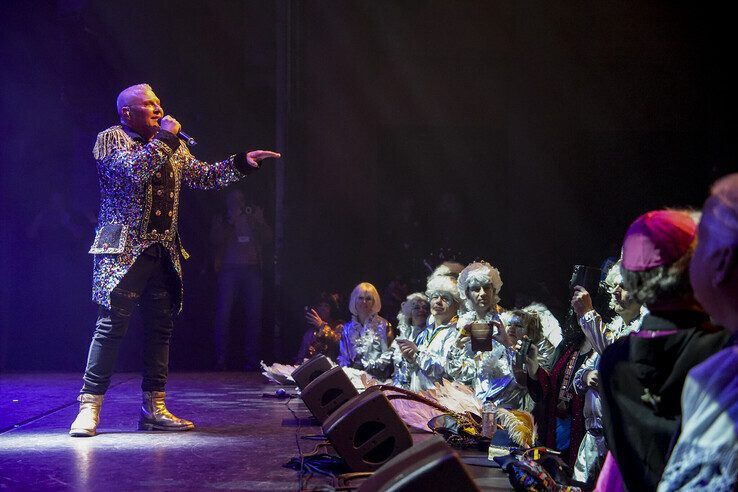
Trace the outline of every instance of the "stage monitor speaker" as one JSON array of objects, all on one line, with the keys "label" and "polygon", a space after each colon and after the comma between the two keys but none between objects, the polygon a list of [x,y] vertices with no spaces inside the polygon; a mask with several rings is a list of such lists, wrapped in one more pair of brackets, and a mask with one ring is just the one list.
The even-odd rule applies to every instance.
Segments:
[{"label": "stage monitor speaker", "polygon": [[446,492],[450,490],[479,491],[468,471],[455,451],[449,447],[441,437],[433,436],[428,439],[415,445],[399,454],[384,465],[360,485],[358,492]]},{"label": "stage monitor speaker", "polygon": [[412,438],[408,429],[387,398],[381,391],[369,388],[362,394],[348,402],[326,419],[322,427],[324,433],[338,453],[353,471],[374,471],[398,454],[412,446]]},{"label": "stage monitor speaker", "polygon": [[342,368],[337,366],[332,368],[318,376],[301,391],[301,398],[316,419],[322,423],[338,408],[359,394]]},{"label": "stage monitor speaker", "polygon": [[317,354],[305,362],[293,371],[291,375],[300,390],[304,390],[307,385],[319,376],[329,370],[333,367],[329,359],[324,354]]}]

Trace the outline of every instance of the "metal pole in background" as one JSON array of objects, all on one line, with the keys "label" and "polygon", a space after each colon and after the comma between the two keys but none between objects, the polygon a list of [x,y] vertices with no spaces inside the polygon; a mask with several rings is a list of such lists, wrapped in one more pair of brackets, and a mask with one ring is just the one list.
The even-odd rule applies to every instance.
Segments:
[{"label": "metal pole in background", "polygon": [[285,297],[283,290],[284,267],[282,256],[284,249],[285,202],[286,186],[286,163],[289,158],[289,131],[291,68],[291,11],[290,0],[276,0],[276,21],[275,112],[275,143],[277,151],[282,153],[282,158],[276,160],[275,191],[274,278],[274,288],[275,300],[274,304],[273,353],[276,361],[284,360],[282,333],[285,319],[283,305]]}]

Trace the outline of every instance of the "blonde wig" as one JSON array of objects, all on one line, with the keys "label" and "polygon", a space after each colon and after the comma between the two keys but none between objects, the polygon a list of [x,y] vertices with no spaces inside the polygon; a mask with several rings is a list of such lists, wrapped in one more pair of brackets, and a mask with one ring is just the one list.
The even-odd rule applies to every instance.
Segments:
[{"label": "blonde wig", "polygon": [[369,293],[374,301],[372,308],[372,314],[377,314],[381,309],[381,302],[379,294],[375,286],[367,282],[362,282],[354,288],[351,294],[349,302],[349,311],[355,316],[359,315],[356,308],[356,303],[359,297],[363,293]]}]

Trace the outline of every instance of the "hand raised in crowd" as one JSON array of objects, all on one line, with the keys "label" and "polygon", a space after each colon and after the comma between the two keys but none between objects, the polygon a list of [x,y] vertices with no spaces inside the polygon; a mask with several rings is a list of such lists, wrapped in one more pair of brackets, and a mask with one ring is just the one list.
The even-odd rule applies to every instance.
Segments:
[{"label": "hand raised in crowd", "polygon": [[498,320],[493,320],[491,323],[494,328],[496,328],[497,333],[492,337],[500,343],[506,347],[513,347],[513,340],[509,336],[507,332],[506,328],[502,322]]},{"label": "hand raised in crowd", "polygon": [[260,161],[269,158],[280,158],[282,154],[271,151],[261,150],[255,150],[247,153],[246,158],[248,163],[253,167],[258,168]]},{"label": "hand raised in crowd", "polygon": [[599,370],[592,370],[587,372],[586,376],[584,381],[587,387],[598,389],[599,387]]},{"label": "hand raised in crowd", "polygon": [[167,115],[162,118],[159,122],[159,125],[161,129],[169,132],[176,135],[180,132],[181,126],[179,122],[171,116]]},{"label": "hand raised in crowd", "polygon": [[471,339],[471,337],[467,335],[468,336],[460,336],[456,338],[455,344],[457,348],[461,349],[465,347],[467,343],[469,343]]},{"label": "hand raised in crowd", "polygon": [[316,328],[320,328],[326,323],[318,314],[315,309],[311,308],[310,310],[306,312],[305,319],[306,317],[307,322]]},{"label": "hand raised in crowd", "polygon": [[397,341],[400,351],[404,358],[410,361],[414,361],[417,355],[418,350],[417,345],[413,342],[409,340],[403,339],[397,339]]},{"label": "hand raised in crowd", "polygon": [[591,296],[585,288],[578,285],[574,287],[574,293],[571,301],[571,305],[574,311],[577,315],[580,318],[593,309],[593,306]]}]

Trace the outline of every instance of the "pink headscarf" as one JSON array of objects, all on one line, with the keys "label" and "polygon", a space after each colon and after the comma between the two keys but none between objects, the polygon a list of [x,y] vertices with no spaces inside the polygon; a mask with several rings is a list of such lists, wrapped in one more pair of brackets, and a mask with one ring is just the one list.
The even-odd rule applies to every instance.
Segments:
[{"label": "pink headscarf", "polygon": [[623,257],[622,264],[625,269],[632,271],[646,271],[657,267],[674,263],[686,253],[695,238],[697,226],[691,216],[687,212],[670,210],[649,211],[635,220],[626,233],[623,245]]}]

